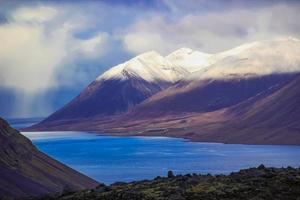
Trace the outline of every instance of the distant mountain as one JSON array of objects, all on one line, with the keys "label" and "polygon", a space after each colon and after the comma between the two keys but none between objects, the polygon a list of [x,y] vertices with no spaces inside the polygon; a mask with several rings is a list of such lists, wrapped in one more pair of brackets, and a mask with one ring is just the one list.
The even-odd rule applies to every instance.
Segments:
[{"label": "distant mountain", "polygon": [[300,56],[299,58],[300,50],[300,40],[293,38],[285,38],[283,39],[254,42],[245,44],[233,49],[213,55],[215,63],[207,67],[192,74],[186,78],[186,81],[191,80],[205,80],[209,79],[220,80],[242,78],[264,76],[274,74],[296,73],[300,71]]},{"label": "distant mountain", "polygon": [[188,74],[190,72],[179,66],[174,66],[167,60],[154,51],[151,51],[140,55],[126,62],[116,66],[107,71],[96,79],[75,98],[65,106],[46,119],[46,121],[51,121],[69,119],[82,118],[98,116],[112,115],[122,113],[133,107],[147,98],[160,91],[168,87]]},{"label": "distant mountain", "polygon": [[215,59],[215,63],[191,74],[182,79],[179,83],[152,96],[133,109],[132,116],[139,117],[150,117],[177,113],[198,112],[208,112],[234,105],[258,94],[266,90],[271,87],[284,84],[292,78],[300,71],[300,41],[295,39],[286,39],[271,41],[257,42],[246,44],[234,49],[214,55]]},{"label": "distant mountain", "polygon": [[9,197],[15,197],[34,196],[43,194],[60,192],[64,190],[75,190],[89,188],[93,188],[99,184],[97,182],[62,164],[41,152],[25,137],[16,130],[10,127],[7,122],[0,118],[0,198]]},{"label": "distant mountain", "polygon": [[[243,101],[235,105],[210,112],[179,113],[145,118],[139,116],[135,116],[130,113],[122,116],[109,124],[98,121],[98,126],[92,128],[118,135],[164,136],[188,138],[194,141],[248,144],[273,144],[300,145],[300,74],[299,74],[283,85],[278,85]],[[87,122],[77,124],[77,128],[83,128]],[[95,125],[97,120],[93,121]]]},{"label": "distant mountain", "polygon": [[[144,73],[148,65],[135,63],[139,56],[130,60],[130,80],[137,80],[132,78],[132,74],[150,83],[160,83],[164,86],[150,93],[124,109],[120,111],[111,105],[118,100],[116,105],[120,105],[119,100],[124,99],[111,93],[114,89],[108,87],[104,94],[102,89],[97,92],[92,89],[87,89],[80,95],[82,99],[89,97],[89,90],[91,95],[96,94],[102,96],[101,100],[78,105],[71,101],[73,109],[78,109],[78,112],[86,112],[92,114],[80,115],[75,112],[67,119],[61,116],[52,115],[45,121],[26,130],[90,130],[130,134],[147,135],[164,134],[185,137],[197,140],[201,137],[197,134],[198,130],[204,132],[214,130],[218,127],[222,128],[225,120],[238,120],[232,117],[233,111],[224,115],[227,109],[248,101],[250,99],[264,98],[273,92],[283,87],[300,74],[300,40],[293,38],[285,38],[276,40],[252,42],[227,51],[215,54],[206,54],[186,48],[179,49],[164,58],[160,56],[147,56],[146,60],[161,60],[162,65],[153,64],[151,68],[159,68],[160,73]],[[128,80],[124,74],[119,72],[127,71],[122,64],[101,75],[97,80],[111,80],[111,77],[118,77],[118,80]],[[108,102],[105,107],[107,115],[95,115],[102,106],[105,98]],[[166,68],[156,66],[166,66],[176,72],[171,75],[162,75]],[[126,88],[122,91],[129,98],[133,97],[130,89]],[[118,110],[118,112],[108,112],[111,110]],[[77,118],[81,116],[87,116],[84,118]],[[67,104],[66,108],[71,107]],[[156,80],[165,80],[160,82]],[[236,140],[246,142],[245,140]],[[64,108],[58,112],[62,112]]]}]

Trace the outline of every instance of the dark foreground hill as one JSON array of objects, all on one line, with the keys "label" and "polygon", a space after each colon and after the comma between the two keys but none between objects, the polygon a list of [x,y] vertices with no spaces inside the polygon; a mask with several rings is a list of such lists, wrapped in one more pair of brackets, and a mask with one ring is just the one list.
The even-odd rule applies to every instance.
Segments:
[{"label": "dark foreground hill", "polygon": [[52,197],[43,197],[38,200],[55,200],[53,199],[75,200],[135,200],[220,200],[298,200],[300,196],[300,168],[266,168],[262,165],[257,168],[251,168],[227,175],[218,175],[217,176],[192,174],[174,176],[170,171],[167,178],[158,177],[153,180],[147,181],[148,180],[128,183],[116,183],[110,186],[99,186],[95,189],[89,190],[85,190],[73,193],[72,192]]},{"label": "dark foreground hill", "polygon": [[62,164],[39,151],[31,142],[31,141],[22,135],[16,130],[10,127],[7,122],[0,118],[0,199],[7,197],[20,197],[50,193],[56,193],[65,190],[76,190],[96,187],[98,183],[90,178]]}]

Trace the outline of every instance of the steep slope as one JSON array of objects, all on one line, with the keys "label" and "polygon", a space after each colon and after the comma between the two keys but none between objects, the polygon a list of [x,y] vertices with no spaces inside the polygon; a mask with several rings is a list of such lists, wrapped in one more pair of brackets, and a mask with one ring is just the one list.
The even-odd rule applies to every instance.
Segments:
[{"label": "steep slope", "polygon": [[[293,38],[286,38],[282,39],[249,43],[227,51],[212,55],[191,50],[186,48],[180,49],[172,53],[165,59],[153,52],[143,54],[104,73],[79,96],[68,105],[41,123],[26,130],[97,130],[109,132],[119,130],[144,133],[146,129],[155,129],[160,120],[164,122],[169,120],[173,127],[182,127],[178,123],[186,124],[180,120],[173,120],[174,116],[188,116],[192,115],[197,118],[200,114],[206,121],[193,120],[202,125],[206,122],[213,123],[230,119],[221,112],[215,115],[214,111],[233,106],[266,91],[280,88],[294,78],[300,71],[300,40]],[[145,126],[143,120],[149,121]],[[156,121],[152,126],[148,123]],[[160,65],[156,64],[159,59]]]},{"label": "steep slope", "polygon": [[90,117],[111,115],[123,113],[154,94],[167,88],[188,75],[192,72],[197,71],[216,61],[210,60],[211,56],[212,55],[203,53],[186,48],[182,48],[172,53],[165,58],[153,51],[142,54],[126,62],[113,67],[101,75],[68,104],[50,116],[42,123],[46,123],[56,121],[71,120]]},{"label": "steep slope", "polygon": [[51,193],[60,192],[64,190],[74,190],[88,188],[92,188],[96,186],[97,182],[56,161],[36,149],[36,148],[27,138],[23,136],[16,130],[10,127],[7,122],[0,118],[0,194],[0,198],[7,196],[8,197],[18,197],[34,195],[39,195],[47,193]]},{"label": "steep slope", "polygon": [[229,109],[228,112],[235,116],[236,119],[231,121],[223,126],[220,130],[214,132],[214,134],[208,137],[222,137],[224,142],[239,140],[247,141],[253,143],[296,144],[300,145],[300,74],[296,78],[279,90],[268,96],[257,101],[251,102],[251,100],[242,103]]},{"label": "steep slope", "polygon": [[[163,136],[187,138],[194,141],[251,144],[275,144],[300,145],[300,76],[299,74],[282,85],[277,85],[262,92],[235,105],[210,112],[176,113],[151,117],[134,116],[131,112],[112,119],[105,119],[97,118],[89,120],[80,120],[70,126],[70,124],[54,124],[51,128],[55,129],[72,130],[91,130],[109,133],[115,135],[131,135],[154,136]],[[37,129],[42,129],[45,127],[37,127]]]},{"label": "steep slope", "polygon": [[133,109],[132,116],[137,117],[145,116],[149,117],[187,112],[207,112],[212,111],[233,105],[238,103],[279,84],[283,84],[295,76],[300,70],[300,41],[295,39],[288,38],[279,40],[250,43],[234,49],[215,55],[223,58],[212,65],[191,74],[175,85],[154,95]]},{"label": "steep slope", "polygon": [[[95,120],[90,128],[106,132],[117,135],[132,135],[155,136],[164,136],[188,138],[194,141],[231,143],[248,144],[277,144],[300,145],[300,90],[299,86],[300,82],[300,76],[299,74],[284,85],[278,85],[265,91],[238,104],[211,112],[179,113],[146,118],[141,117],[133,117],[131,113],[124,115],[109,123],[105,123]],[[77,123],[78,128],[84,128],[86,122]]]},{"label": "steep slope", "polygon": [[50,121],[91,117],[99,115],[101,116],[117,114],[124,112],[154,94],[168,87],[180,79],[188,73],[187,71],[180,67],[174,66],[163,57],[152,51],[140,55],[126,62],[112,68],[100,76],[85,89],[74,99],[68,104],[45,120],[46,122]]},{"label": "steep slope", "polygon": [[289,144],[300,145],[300,75],[298,75],[285,85],[274,89],[272,88],[229,108],[226,108],[212,112],[204,113],[196,113],[192,115],[181,115],[173,117],[169,115],[167,118],[148,120],[135,121],[129,120],[127,124],[122,128],[118,127],[118,132],[126,132],[126,130],[133,132],[143,131],[142,135],[150,135],[154,133],[146,130],[164,130],[154,134],[159,134],[180,137],[184,137],[195,140],[200,141],[231,143],[264,144]]},{"label": "steep slope", "polygon": [[130,113],[133,117],[139,118],[140,117],[151,118],[156,116],[195,112],[195,113],[202,112],[209,112],[234,105],[245,100],[278,84],[282,85],[296,75],[292,74],[281,74],[279,75],[272,75],[260,77],[255,77],[239,79],[219,80],[206,80],[188,84],[179,84],[154,95],[135,107]]}]

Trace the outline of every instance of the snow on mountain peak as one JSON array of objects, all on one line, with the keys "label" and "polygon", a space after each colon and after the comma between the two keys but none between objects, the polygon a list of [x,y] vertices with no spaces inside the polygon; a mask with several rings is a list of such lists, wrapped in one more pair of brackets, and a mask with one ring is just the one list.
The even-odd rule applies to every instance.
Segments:
[{"label": "snow on mountain peak", "polygon": [[170,55],[175,54],[175,55],[178,54],[189,54],[193,52],[195,50],[185,47],[183,47],[171,53]]},{"label": "snow on mountain peak", "polygon": [[166,59],[172,63],[176,66],[180,66],[189,71],[190,72],[194,72],[214,63],[214,59],[211,54],[204,53],[187,48],[181,48],[177,50],[166,56]]},{"label": "snow on mountain peak", "polygon": [[299,40],[288,38],[290,39],[267,40],[266,41],[254,42],[242,45],[238,47],[215,55],[215,57],[219,57],[216,63],[202,70],[187,77],[187,79],[194,79],[198,80],[210,78],[213,79],[224,79],[236,77],[257,76],[269,75],[276,73],[291,73],[300,72],[300,45]]},{"label": "snow on mountain peak", "polygon": [[252,76],[265,75],[275,73],[279,73],[300,72],[300,40],[293,37],[286,37],[275,40],[269,40],[247,43],[237,47],[220,53],[212,54],[203,53],[186,47],[178,49],[165,57],[154,51],[150,51],[139,55],[129,60],[110,69],[96,79],[98,80],[115,79],[120,79],[124,80],[133,77],[141,78],[147,81],[158,81],[175,82],[183,78],[190,79],[219,78],[227,78],[239,76]]},{"label": "snow on mountain peak", "polygon": [[286,37],[280,38],[279,40],[285,41],[289,41],[300,42],[300,39],[297,38],[292,36],[288,36]]},{"label": "snow on mountain peak", "polygon": [[125,80],[130,77],[134,77],[143,79],[150,82],[157,81],[174,82],[184,77],[188,72],[179,66],[175,66],[158,53],[154,51],[150,51],[139,55],[133,58],[128,61],[118,65],[110,69],[96,79],[96,80],[117,79]]}]

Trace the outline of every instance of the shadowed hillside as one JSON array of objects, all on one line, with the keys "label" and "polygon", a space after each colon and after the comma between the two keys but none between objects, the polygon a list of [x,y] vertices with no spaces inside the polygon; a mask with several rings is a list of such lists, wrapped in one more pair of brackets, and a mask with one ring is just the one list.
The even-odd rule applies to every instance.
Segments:
[{"label": "shadowed hillside", "polygon": [[[299,89],[300,81],[300,77],[299,75],[289,83],[277,91],[264,98],[258,99],[251,99],[229,109],[224,115],[231,115],[234,117],[226,123],[219,129],[213,130],[202,138],[215,138],[216,141],[231,142],[247,141],[255,144],[259,143],[280,144],[300,144],[300,87]],[[265,94],[261,94],[262,97]]]},{"label": "shadowed hillside", "polygon": [[128,80],[113,80],[95,81],[88,86],[84,91],[69,103],[61,109],[54,113],[43,122],[45,123],[50,122],[59,119],[63,119],[63,120],[99,116],[112,115],[122,113],[126,111],[137,104],[141,102],[150,96],[160,91],[166,87],[170,86],[170,83],[165,82],[155,83],[150,83],[144,80],[136,78],[132,78]]},{"label": "shadowed hillside", "polygon": [[188,82],[182,82],[174,86],[160,92],[154,95],[135,107],[131,113],[129,114],[137,118],[150,118],[154,116],[160,116],[164,115],[185,113],[192,112],[209,112],[234,105],[269,89],[277,85],[283,85],[294,77],[294,74],[278,74],[274,75],[262,76],[256,77],[240,78],[224,80],[208,80]]},{"label": "shadowed hillside", "polygon": [[31,142],[31,141],[22,135],[16,130],[10,127],[7,122],[0,118],[0,193],[0,197],[11,196],[16,197],[36,195],[39,195],[47,193],[53,193],[60,192],[64,190],[75,190],[95,187],[98,183],[90,178],[89,178],[53,159],[38,150]]}]

